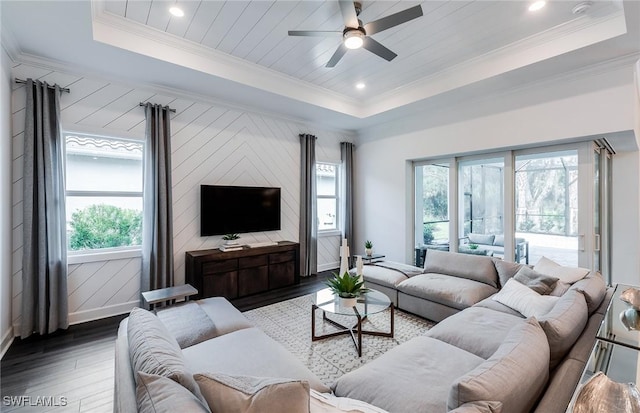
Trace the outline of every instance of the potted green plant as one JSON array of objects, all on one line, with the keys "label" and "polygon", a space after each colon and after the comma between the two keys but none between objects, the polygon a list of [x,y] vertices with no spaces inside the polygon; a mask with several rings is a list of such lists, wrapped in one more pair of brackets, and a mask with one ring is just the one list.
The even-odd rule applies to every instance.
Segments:
[{"label": "potted green plant", "polygon": [[474,250],[478,249],[479,245],[474,243],[470,243],[469,245],[468,243],[468,248],[472,250]]},{"label": "potted green plant", "polygon": [[371,256],[373,252],[372,247],[373,249],[373,245],[371,241],[369,240],[368,239],[365,243],[365,253],[367,256]]},{"label": "potted green plant", "polygon": [[328,279],[326,284],[332,292],[340,298],[340,305],[344,307],[351,307],[355,306],[357,302],[357,298],[368,291],[368,289],[364,287],[364,282],[361,280],[359,275],[353,274],[346,272],[342,275],[335,272],[333,278]]},{"label": "potted green plant", "polygon": [[225,245],[234,245],[238,244],[237,240],[241,237],[237,234],[233,233],[229,234],[225,234],[222,238],[225,242]]}]

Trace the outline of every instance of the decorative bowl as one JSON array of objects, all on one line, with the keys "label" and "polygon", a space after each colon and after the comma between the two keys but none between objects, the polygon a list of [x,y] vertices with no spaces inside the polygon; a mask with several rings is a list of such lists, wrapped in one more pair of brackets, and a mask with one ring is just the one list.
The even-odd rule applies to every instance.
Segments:
[{"label": "decorative bowl", "polygon": [[598,372],[582,387],[576,399],[573,409],[573,413],[589,413],[612,412],[640,413],[640,393],[634,384],[630,383],[618,383],[610,379],[603,372]]},{"label": "decorative bowl", "polygon": [[620,300],[626,303],[636,310],[640,310],[640,290],[633,288],[627,288],[620,296]]},{"label": "decorative bowl", "polygon": [[628,308],[620,313],[619,317],[621,321],[625,328],[629,331],[636,330],[636,331],[640,330],[640,311],[633,308]]}]

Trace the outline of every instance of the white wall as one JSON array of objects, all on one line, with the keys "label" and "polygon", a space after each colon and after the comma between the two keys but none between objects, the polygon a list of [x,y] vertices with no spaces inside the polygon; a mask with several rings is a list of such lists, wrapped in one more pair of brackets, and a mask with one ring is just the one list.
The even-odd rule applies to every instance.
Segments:
[{"label": "white wall", "polygon": [[[583,138],[592,135],[600,137],[612,132],[633,130],[633,106],[634,92],[632,66],[599,72],[578,79],[566,78],[556,82],[548,82],[535,88],[527,87],[515,92],[457,106],[454,111],[424,113],[363,132],[359,137],[356,153],[356,212],[356,243],[370,238],[377,246],[377,252],[386,254],[388,259],[409,262],[413,259],[411,160],[498,150],[502,148],[516,148],[545,145]],[[623,158],[619,161],[630,174],[613,174],[614,185],[638,187],[638,152]],[[638,222],[639,208],[638,195],[622,199],[619,189],[613,201],[613,214],[632,218],[631,223]],[[617,254],[614,274],[631,273],[637,278],[639,261],[636,242],[631,244],[637,249],[634,254]],[[631,228],[620,224],[614,227],[614,245],[624,244],[625,238],[637,238],[637,224]]]},{"label": "white wall", "polygon": [[13,339],[13,333],[11,323],[11,235],[12,231],[11,212],[11,131],[11,62],[4,49],[0,47],[0,64],[1,68],[0,83],[0,201],[0,250],[0,356],[3,355]]},{"label": "white wall", "polygon": [[[218,247],[221,237],[199,237],[199,184],[275,186],[282,188],[282,231],[242,234],[242,241],[246,243],[271,240],[298,240],[300,169],[299,133],[311,133],[317,136],[317,159],[323,161],[340,160],[340,140],[354,140],[346,132],[325,130],[319,127],[226,105],[222,103],[197,101],[176,91],[132,86],[120,81],[113,81],[30,65],[20,64],[13,68],[13,75],[20,78],[32,77],[69,87],[72,92],[61,96],[61,115],[63,127],[67,129],[114,135],[144,138],[144,109],[138,106],[140,101],[167,104],[178,111],[172,118],[172,162],[175,278],[177,284],[183,284],[185,275],[185,251]],[[73,264],[69,266],[70,322],[75,323],[125,312],[138,304],[140,260],[138,256],[119,259]],[[18,87],[13,94],[14,132],[13,224],[14,232],[13,255],[13,324],[20,323],[22,227],[21,204],[22,195],[21,179],[24,114],[24,87]],[[320,239],[321,252],[319,266],[330,265],[338,261],[338,236]]]}]

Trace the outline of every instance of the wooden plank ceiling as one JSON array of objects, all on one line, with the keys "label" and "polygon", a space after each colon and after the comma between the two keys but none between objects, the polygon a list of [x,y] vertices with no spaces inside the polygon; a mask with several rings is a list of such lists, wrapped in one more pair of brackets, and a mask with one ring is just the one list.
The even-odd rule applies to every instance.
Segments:
[{"label": "wooden plank ceiling", "polygon": [[[418,4],[422,5],[425,16],[372,36],[399,55],[394,61],[388,62],[363,49],[349,51],[336,67],[331,69],[324,67],[340,43],[340,38],[300,37],[288,37],[287,30],[343,30],[343,24],[337,1],[300,1],[266,0],[252,1],[170,0],[120,0],[106,2],[106,11],[153,28],[274,70],[297,79],[340,93],[355,96],[362,92],[369,96],[392,90],[564,23],[577,17],[570,11],[576,3],[568,1],[551,2],[538,13],[528,12],[528,1],[410,1],[364,0],[360,19],[366,23]],[[183,17],[174,17],[167,10],[176,4],[186,13]],[[366,82],[367,90],[359,93],[353,87],[358,82]],[[597,7],[606,2],[595,2]]]}]

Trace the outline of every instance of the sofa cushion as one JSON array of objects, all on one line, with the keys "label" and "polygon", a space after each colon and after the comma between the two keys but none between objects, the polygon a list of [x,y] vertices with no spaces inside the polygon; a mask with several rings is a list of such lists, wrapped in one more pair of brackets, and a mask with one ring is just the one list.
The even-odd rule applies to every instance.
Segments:
[{"label": "sofa cushion", "polygon": [[523,322],[523,318],[480,307],[471,307],[442,321],[428,331],[426,335],[448,343],[478,356],[487,360],[499,347],[511,329],[516,325]]},{"label": "sofa cushion", "polygon": [[556,367],[581,334],[588,320],[588,309],[583,294],[576,290],[570,290],[560,298],[552,310],[548,313],[540,318],[540,324],[547,336],[550,350],[550,366],[552,369]]},{"label": "sofa cushion", "polygon": [[168,378],[156,375],[150,375],[139,371],[138,376],[136,390],[138,413],[172,413],[183,411],[197,413],[210,413],[209,408],[192,393],[181,385]]},{"label": "sofa cushion", "polygon": [[415,276],[402,282],[397,286],[398,290],[404,293],[461,310],[471,306],[485,298],[490,296],[495,293],[497,289],[486,284],[472,280],[464,278],[453,277],[448,275],[428,273]]},{"label": "sofa cushion", "polygon": [[504,247],[504,235],[502,234],[496,234],[493,243],[494,246],[497,246]]},{"label": "sofa cushion", "polygon": [[297,380],[276,378],[245,376],[231,376],[213,373],[205,373],[203,374],[195,374],[194,377],[210,409],[214,412],[272,413],[293,412],[308,413],[310,402],[308,382]]},{"label": "sofa cushion", "polygon": [[468,254],[454,253],[428,249],[425,257],[424,273],[430,273],[443,274],[476,281],[484,283],[498,289],[498,279],[496,269],[490,257],[478,256]]},{"label": "sofa cushion", "polygon": [[183,354],[187,367],[196,373],[201,372],[220,373],[228,375],[270,377],[283,377],[308,381],[311,388],[324,392],[330,391],[306,366],[280,344],[268,336],[258,328],[248,328],[232,332],[187,348],[183,349]]},{"label": "sofa cushion", "polygon": [[215,333],[217,337],[240,329],[255,327],[247,318],[226,299],[222,297],[212,297],[210,298],[202,299],[197,301],[201,308],[212,321],[215,326]]},{"label": "sofa cushion", "polygon": [[392,349],[370,362],[340,377],[332,387],[336,395],[361,400],[394,413],[445,412],[450,385],[455,379],[472,370],[483,362],[482,358],[430,337],[418,336]]},{"label": "sofa cushion", "polygon": [[157,311],[156,316],[161,320],[168,330],[175,338],[181,348],[187,347],[217,336],[215,325],[209,316],[201,309],[200,305],[194,302],[185,302],[187,303],[171,306]]},{"label": "sofa cushion", "polygon": [[549,348],[545,334],[534,317],[523,322],[517,324],[509,333],[502,344],[489,359],[468,373],[456,379],[451,386],[447,403],[449,409],[454,409],[469,402],[488,400],[502,402],[504,412],[527,412],[531,410],[545,386],[548,378]]},{"label": "sofa cushion", "polygon": [[494,245],[495,235],[491,234],[485,234],[469,233],[467,236],[469,243],[487,245]]},{"label": "sofa cushion", "polygon": [[[377,284],[389,287],[394,288],[401,282],[408,279],[409,277],[400,271],[389,268],[386,266],[380,266],[372,264],[364,266],[363,270],[363,274],[365,281],[371,281]],[[421,273],[423,270],[417,267],[413,267],[417,273]],[[350,271],[353,275],[355,272],[355,268]]]},{"label": "sofa cushion", "polygon": [[591,272],[588,276],[574,284],[570,288],[575,289],[583,294],[587,304],[589,315],[593,314],[602,302],[606,294],[606,286],[603,276],[598,272]]},{"label": "sofa cushion", "polygon": [[175,339],[167,330],[163,323],[153,313],[139,308],[134,308],[129,315],[127,327],[127,332],[130,358],[133,371],[159,375],[176,381],[200,398],[199,389],[191,373],[185,365],[181,349]]},{"label": "sofa cushion", "polygon": [[492,297],[492,299],[512,308],[527,317],[536,316],[538,317],[547,313],[553,308],[559,297],[545,296],[539,294],[515,280],[511,278],[499,292]]},{"label": "sofa cushion", "polygon": [[500,286],[503,287],[509,279],[513,278],[514,275],[519,271],[523,264],[521,264],[503,260],[498,258],[493,258],[493,260],[499,279]]},{"label": "sofa cushion", "polygon": [[566,283],[572,284],[584,278],[589,272],[589,270],[584,268],[563,266],[543,256],[534,266],[534,270],[557,278]]},{"label": "sofa cushion", "polygon": [[455,409],[449,411],[449,413],[502,413],[503,411],[501,402],[491,401],[476,401],[472,402],[469,402],[462,405]]},{"label": "sofa cushion", "polygon": [[528,287],[534,291],[542,295],[550,293],[557,282],[558,278],[540,273],[526,266],[522,266],[514,276],[513,279]]}]

